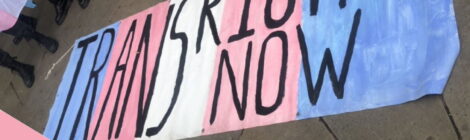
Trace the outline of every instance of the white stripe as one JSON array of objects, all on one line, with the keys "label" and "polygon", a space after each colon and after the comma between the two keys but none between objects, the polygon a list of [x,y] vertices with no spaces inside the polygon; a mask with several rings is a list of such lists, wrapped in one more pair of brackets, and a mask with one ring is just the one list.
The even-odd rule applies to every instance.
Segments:
[{"label": "white stripe", "polygon": [[[204,0],[188,0],[183,8],[176,25],[176,32],[185,32],[188,38],[188,49],[185,66],[184,77],[178,99],[168,120],[162,130],[150,139],[176,139],[199,136],[202,133],[204,116],[215,62],[217,47],[213,40],[209,24],[206,19],[204,34],[201,45],[201,51],[196,55],[196,45],[200,16],[204,2]],[[160,123],[170,104],[174,89],[181,51],[181,40],[171,40],[169,38],[173,21],[182,0],[172,0],[170,4],[175,4],[170,22],[168,28],[160,64],[159,74],[157,78],[156,86],[154,96],[151,102],[149,112],[145,126],[143,139],[149,139],[145,134],[148,127],[156,127]],[[215,20],[219,30],[225,1],[221,0],[219,4],[214,8],[212,8]]]}]

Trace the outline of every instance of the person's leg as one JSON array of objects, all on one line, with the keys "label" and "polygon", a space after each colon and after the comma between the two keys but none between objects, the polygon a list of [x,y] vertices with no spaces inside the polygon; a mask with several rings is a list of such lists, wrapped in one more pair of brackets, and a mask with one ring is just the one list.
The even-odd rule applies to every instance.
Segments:
[{"label": "person's leg", "polygon": [[7,30],[6,30],[2,32],[13,36],[14,36],[13,43],[16,45],[20,43],[23,38],[22,33],[22,31],[20,25],[17,25],[19,21],[20,20],[18,20],[13,27]]},{"label": "person's leg", "polygon": [[22,34],[24,33],[22,33],[24,29],[22,28],[25,28],[21,26],[23,26],[22,23],[18,23],[21,21],[19,19],[15,24],[14,26],[7,30],[6,30],[2,32],[10,35],[11,35],[15,37],[20,37],[24,36]]},{"label": "person's leg", "polygon": [[[17,19],[20,21],[29,25],[35,30],[36,30],[37,23],[37,19],[36,19],[32,17],[27,16],[20,14],[19,18]],[[14,44],[17,45],[20,43],[23,38],[22,36],[16,35],[14,39],[13,40]],[[17,29],[19,29],[17,28],[19,27],[15,28],[12,30]],[[9,32],[13,32],[11,31],[6,31]],[[20,32],[18,31],[13,31],[16,32]],[[13,33],[16,34],[18,33]]]},{"label": "person's leg", "polygon": [[58,46],[58,42],[55,40],[40,33],[36,31],[33,25],[29,25],[25,20],[31,17],[25,16],[24,18],[20,18],[15,24],[13,27],[8,30],[5,30],[4,33],[9,34],[15,36],[15,38],[24,38],[28,40],[32,39],[36,40],[39,44],[43,46],[48,50],[53,53],[57,50]]},{"label": "person's leg", "polygon": [[19,16],[19,20],[28,25],[29,25],[34,29],[36,29],[37,23],[38,22],[36,18],[28,16],[21,14]]},{"label": "person's leg", "polygon": [[25,85],[30,88],[34,83],[34,66],[18,62],[6,52],[1,49],[0,50],[0,66],[6,67],[12,70],[13,71],[18,72],[21,78],[22,78]]}]

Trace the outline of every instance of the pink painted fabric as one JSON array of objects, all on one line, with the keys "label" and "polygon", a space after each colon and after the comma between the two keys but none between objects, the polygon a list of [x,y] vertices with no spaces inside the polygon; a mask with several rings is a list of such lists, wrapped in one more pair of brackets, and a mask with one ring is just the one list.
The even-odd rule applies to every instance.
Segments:
[{"label": "pink painted fabric", "polygon": [[[298,41],[296,33],[296,26],[300,24],[301,20],[301,1],[296,1],[295,9],[287,22],[281,26],[274,29],[267,28],[263,19],[265,2],[256,0],[252,1],[249,9],[249,18],[247,24],[247,29],[255,29],[254,34],[240,40],[228,43],[227,41],[230,36],[238,33],[241,21],[244,3],[239,1],[234,1],[228,0],[225,5],[220,36],[223,41],[218,50],[212,83],[206,110],[203,135],[207,135],[217,133],[242,129],[295,120],[297,109],[297,95],[298,91],[297,87],[300,68],[300,53]],[[273,112],[266,115],[259,115],[256,111],[255,106],[258,71],[263,42],[272,33],[278,31],[282,31],[287,34],[288,52],[283,52],[288,54],[285,84],[285,94],[279,107]],[[282,42],[277,36],[267,42],[267,46],[264,64],[264,71],[262,83],[262,106],[272,106],[275,102],[278,96],[281,61],[282,51]],[[222,78],[220,94],[218,100],[217,113],[214,122],[210,123],[215,90],[220,59],[223,50],[227,51],[233,68],[236,85],[237,85],[238,97],[233,97],[231,85],[225,63],[222,70]],[[248,47],[250,42],[252,43],[252,49],[248,80],[247,99],[247,103],[244,120],[240,120],[234,104],[233,98],[238,98],[242,102],[244,70],[247,65],[245,62]],[[273,17],[277,19],[283,16],[287,6],[287,1],[281,0],[274,0],[272,10]]]},{"label": "pink painted fabric", "polygon": [[14,139],[21,140],[47,140],[47,138],[43,136],[39,133],[35,131],[21,122],[17,120],[8,114],[0,110],[0,139],[7,140],[16,140]]},{"label": "pink painted fabric", "polygon": [[18,17],[22,10],[22,9],[26,3],[27,0],[0,0],[0,32],[8,29],[12,27],[16,22]]},{"label": "pink painted fabric", "polygon": [[[144,65],[146,65],[146,72],[145,79],[151,79],[152,73],[159,48],[160,40],[163,34],[162,30],[164,29],[167,12],[167,9],[169,2],[163,2],[137,14],[122,20],[119,29],[114,47],[110,57],[109,65],[101,93],[101,96],[98,102],[94,116],[89,132],[88,139],[94,139],[94,130],[98,129],[95,139],[109,139],[108,136],[110,130],[113,135],[111,139],[116,139],[113,134],[117,133],[117,123],[114,124],[114,129],[110,129],[111,118],[114,106],[118,104],[118,109],[116,113],[116,123],[119,118],[124,102],[126,91],[129,87],[131,89],[127,104],[122,126],[118,139],[134,139],[136,129],[136,125],[138,110],[138,104],[140,95],[139,91],[142,83],[143,74],[141,73]],[[152,16],[151,25],[150,29],[149,46],[148,52],[145,52],[145,46],[142,46],[142,50],[139,52],[138,48],[140,43],[146,18],[150,13]],[[125,65],[127,70],[128,71],[118,73],[119,77],[115,77],[118,79],[124,75],[124,82],[119,84],[119,80],[112,83],[114,73],[118,65]],[[133,67],[137,54],[139,58],[133,83],[129,83],[130,81]],[[127,35],[134,21],[136,22],[135,32],[132,37],[129,37],[129,42],[126,42]],[[99,125],[97,125],[102,108],[106,108],[103,115],[104,116]],[[150,81],[145,80],[145,93],[147,93],[150,88]],[[109,94],[110,100],[105,104],[105,99],[108,93]],[[146,64],[144,64],[145,53],[148,53]],[[122,91],[119,91],[118,85],[122,83]],[[124,52],[121,58],[120,57],[121,52]],[[147,97],[142,98],[145,101]]]}]

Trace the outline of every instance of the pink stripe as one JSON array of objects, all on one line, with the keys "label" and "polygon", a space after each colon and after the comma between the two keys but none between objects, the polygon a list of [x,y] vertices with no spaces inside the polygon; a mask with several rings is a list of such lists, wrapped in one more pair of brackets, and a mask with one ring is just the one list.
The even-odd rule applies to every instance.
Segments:
[{"label": "pink stripe", "polygon": [[[250,2],[249,17],[247,24],[248,29],[255,29],[254,34],[237,41],[231,42],[226,42],[230,36],[238,34],[244,5],[243,1],[227,0],[225,5],[221,28],[220,37],[223,42],[218,46],[218,50],[212,83],[206,110],[203,135],[205,135],[254,127],[295,120],[297,109],[298,76],[300,69],[300,53],[296,30],[296,26],[300,24],[301,20],[301,0],[297,0],[295,6],[295,10],[287,22],[281,26],[274,29],[268,29],[265,24],[264,18],[264,9],[267,1],[255,0]],[[274,111],[266,115],[259,115],[255,110],[256,100],[257,72],[261,55],[262,45],[265,39],[274,31],[282,31],[287,34],[288,52],[287,69],[285,83],[285,94],[279,107]],[[268,42],[264,64],[264,77],[262,81],[262,90],[261,98],[263,106],[269,106],[273,105],[278,95],[282,51],[282,42],[276,37]],[[212,113],[212,108],[221,55],[223,50],[227,50],[232,66],[238,93],[238,97],[233,97],[231,85],[226,66],[222,70],[222,79],[215,120],[211,125],[210,119]],[[245,116],[243,120],[240,120],[234,104],[233,98],[238,98],[242,101],[244,70],[247,64],[245,62],[249,42],[252,42],[252,52],[249,72]],[[283,16],[287,6],[287,0],[273,0],[272,9],[273,19],[278,19]]]},{"label": "pink stripe", "polygon": [[1,32],[10,28],[13,27],[13,26],[16,22],[17,21],[17,17],[15,17],[2,10],[0,10],[0,20],[1,18],[0,25],[0,32]]},{"label": "pink stripe", "polygon": [[[121,108],[126,93],[123,90],[119,102],[115,102],[118,95],[118,88],[119,82],[117,82],[112,85],[113,75],[116,71],[116,67],[122,64],[118,64],[121,51],[126,51],[119,62],[125,63],[125,59],[129,57],[126,67],[127,70],[124,77],[120,77],[125,73],[119,73],[119,75],[116,79],[124,78],[122,85],[124,90],[131,88],[129,98],[124,117],[119,139],[134,139],[136,128],[137,115],[139,106],[138,106],[140,94],[140,87],[145,86],[145,93],[147,93],[150,88],[150,79],[152,78],[152,74],[159,47],[165,25],[165,21],[169,2],[165,1],[135,15],[122,20],[121,21],[115,44],[112,52],[100,97],[96,109],[90,129],[88,130],[89,134],[87,139],[92,139],[93,134],[95,129],[98,129],[96,139],[108,139],[108,135],[110,128],[111,119],[113,108],[115,104],[119,105],[117,112],[116,120],[114,122],[113,135],[112,140],[116,132],[119,116],[123,108]],[[144,52],[145,48],[140,52],[138,50],[138,46],[140,42],[144,24],[148,14],[152,14],[152,18],[150,32],[149,48],[148,52]],[[125,44],[127,40],[126,39],[131,26],[134,21],[137,21],[133,42]],[[135,67],[136,72],[133,83],[129,84],[131,77],[130,77],[136,57],[140,53],[140,58],[136,68]],[[146,75],[147,82],[143,86],[141,82],[143,75],[143,64],[146,65]],[[98,128],[96,128],[101,111],[104,107],[105,111]],[[109,89],[110,98],[106,106],[104,106],[105,97],[107,96]],[[144,53],[149,53],[147,57],[148,63],[144,64]],[[131,48],[130,53],[127,53],[129,48]],[[143,97],[144,102],[147,97]],[[132,47],[128,45],[132,43]]]}]

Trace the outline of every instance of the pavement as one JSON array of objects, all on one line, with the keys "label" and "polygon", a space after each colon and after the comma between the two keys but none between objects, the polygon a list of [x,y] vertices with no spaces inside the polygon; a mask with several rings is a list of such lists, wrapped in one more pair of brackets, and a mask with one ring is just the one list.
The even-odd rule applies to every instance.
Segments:
[{"label": "pavement", "polygon": [[[212,135],[199,137],[191,139],[326,139],[354,140],[373,139],[414,139],[437,140],[470,139],[470,81],[470,23],[470,0],[454,0],[454,5],[459,31],[461,51],[447,86],[443,95],[427,96],[415,101],[399,105],[363,111],[303,120]],[[43,33],[57,39],[60,44],[59,50],[54,54],[49,53],[33,41],[22,41],[18,46],[12,43],[13,37],[0,33],[0,48],[8,52],[22,62],[35,65],[36,82],[32,88],[26,88],[18,75],[5,68],[0,68],[0,109],[11,115],[40,133],[44,131],[48,119],[49,111],[55,99],[56,91],[66,67],[69,55],[68,51],[76,39],[157,4],[160,0],[114,0],[110,1],[100,0],[92,0],[89,6],[85,9],[81,9],[76,0],[72,5],[68,16],[63,25],[59,26],[54,23],[55,12],[53,7],[47,0],[37,1],[38,8],[32,9],[25,9],[22,13],[39,19],[38,30]]]}]

